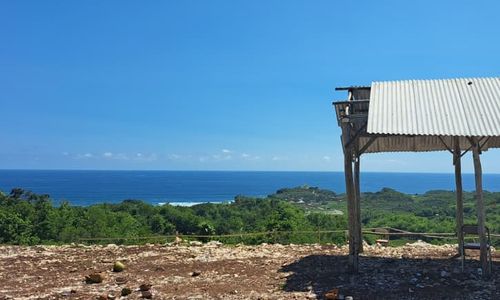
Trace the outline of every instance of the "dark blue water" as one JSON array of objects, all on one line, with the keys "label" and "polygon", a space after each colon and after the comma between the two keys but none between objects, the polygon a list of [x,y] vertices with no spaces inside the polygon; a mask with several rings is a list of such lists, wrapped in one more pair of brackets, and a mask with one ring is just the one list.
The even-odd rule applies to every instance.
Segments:
[{"label": "dark blue water", "polygon": [[[0,170],[0,190],[8,192],[17,186],[38,193],[49,194],[55,201],[67,200],[76,205],[87,205],[100,202],[119,202],[125,199],[140,199],[153,203],[176,202],[214,202],[229,201],[239,194],[251,196],[263,196],[273,193],[279,188],[300,186],[305,184],[328,189],[341,193],[345,190],[343,173],[339,172],[253,172],[209,171],[77,171],[13,170]],[[378,191],[384,187],[389,187],[405,193],[423,193],[429,190],[441,189],[454,190],[454,176],[450,174],[406,173],[362,173],[361,183],[363,191]],[[484,189],[491,191],[500,191],[500,174],[484,174]],[[472,174],[463,174],[464,190],[474,190],[474,179]]]}]

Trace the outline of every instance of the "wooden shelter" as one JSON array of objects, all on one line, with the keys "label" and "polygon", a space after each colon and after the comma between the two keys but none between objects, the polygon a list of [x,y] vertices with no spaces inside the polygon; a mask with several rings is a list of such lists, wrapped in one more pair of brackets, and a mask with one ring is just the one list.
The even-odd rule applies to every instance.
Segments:
[{"label": "wooden shelter", "polygon": [[463,203],[461,167],[461,157],[470,151],[473,156],[475,176],[478,233],[480,241],[480,258],[483,274],[488,275],[489,271],[486,254],[485,213],[482,185],[482,171],[480,154],[490,148],[500,148],[500,78],[463,78],[459,79],[390,81],[386,82],[374,82],[369,86],[355,86],[335,88],[347,92],[347,100],[333,103],[337,116],[338,124],[342,130],[341,138],[344,155],[346,190],[348,201],[349,257],[350,271],[358,272],[358,255],[362,250],[362,244],[360,210],[360,159],[362,154],[381,152],[400,152],[449,151],[452,155],[452,162],[455,168],[456,194],[456,231],[459,241],[463,241],[462,233],[463,217]]}]

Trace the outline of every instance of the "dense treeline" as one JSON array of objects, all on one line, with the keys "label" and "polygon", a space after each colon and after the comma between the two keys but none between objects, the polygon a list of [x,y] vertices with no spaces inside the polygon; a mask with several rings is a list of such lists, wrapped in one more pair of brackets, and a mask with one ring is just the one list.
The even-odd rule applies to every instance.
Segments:
[{"label": "dense treeline", "polygon": [[[9,195],[0,193],[0,243],[24,244],[77,242],[80,238],[116,238],[115,242],[128,242],[135,243],[139,240],[120,240],[120,238],[132,238],[149,236],[178,234],[185,235],[222,235],[231,234],[235,236],[219,240],[228,243],[258,243],[265,242],[298,243],[326,242],[341,243],[345,242],[344,234],[289,234],[277,232],[290,231],[343,230],[347,228],[345,195],[338,195],[331,191],[304,186],[299,188],[283,189],[265,198],[256,198],[237,196],[234,202],[223,204],[202,204],[189,207],[166,205],[156,206],[137,200],[126,200],[118,204],[100,204],[84,207],[72,206],[66,201],[57,206],[53,205],[48,195],[40,195],[19,189],[14,189]],[[431,191],[421,195],[408,195],[387,188],[375,193],[362,193],[362,222],[364,227],[391,227],[414,232],[455,232],[455,193],[447,191]],[[484,192],[487,215],[487,223],[492,233],[500,233],[500,193]],[[473,193],[464,193],[465,223],[476,223],[475,203]],[[270,231],[277,233],[248,236],[243,233]],[[368,241],[374,240],[374,236],[364,235]],[[496,239],[493,244],[500,245],[500,240]]]},{"label": "dense treeline", "polygon": [[[0,194],[0,243],[23,244],[52,243],[61,242],[65,243],[77,241],[81,238],[129,238],[156,235],[170,235],[176,232],[186,235],[240,234],[250,232],[316,230],[320,229],[331,230],[346,228],[346,217],[314,213],[307,214],[303,209],[283,200],[275,199],[258,199],[239,196],[230,204],[203,204],[190,207],[184,207],[168,205],[154,206],[138,200],[126,200],[118,204],[101,204],[85,207],[71,206],[67,201],[58,206],[53,205],[48,195],[39,195],[19,189],[15,189],[8,195]],[[286,243],[317,242],[317,236],[303,235],[272,234],[268,235],[236,237],[225,242],[243,242],[247,243],[276,242]],[[344,235],[332,235],[327,241],[339,243],[344,241]]]},{"label": "dense treeline", "polygon": [[[375,193],[364,193],[362,200],[362,219],[365,224],[372,227],[387,226],[415,232],[455,232],[456,202],[456,196],[454,192],[448,191],[430,191],[424,194],[418,195],[407,195],[387,188]],[[485,191],[484,197],[486,212],[487,225],[492,233],[500,233],[500,193],[494,193]],[[472,192],[464,192],[464,224],[476,224],[477,220],[476,201]]]}]

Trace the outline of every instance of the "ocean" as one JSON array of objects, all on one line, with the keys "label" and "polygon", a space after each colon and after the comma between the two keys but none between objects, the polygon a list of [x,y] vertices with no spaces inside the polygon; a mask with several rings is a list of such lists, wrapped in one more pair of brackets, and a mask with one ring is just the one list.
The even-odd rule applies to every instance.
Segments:
[{"label": "ocean", "polygon": [[[343,172],[267,172],[245,171],[94,171],[72,170],[0,170],[0,190],[7,193],[13,188],[18,187],[38,193],[49,194],[55,203],[66,200],[75,205],[89,205],[97,203],[116,203],[126,199],[140,199],[153,204],[170,203],[185,205],[207,202],[224,202],[233,200],[236,195],[242,195],[262,197],[273,193],[280,188],[306,185],[329,189],[342,194],[345,190]],[[367,192],[374,192],[387,187],[406,193],[419,194],[431,190],[454,190],[454,174],[408,173],[385,173],[363,172],[361,176],[361,190]],[[483,182],[485,190],[500,191],[500,174],[484,174]],[[474,190],[474,174],[463,174],[464,189],[470,191]]]}]

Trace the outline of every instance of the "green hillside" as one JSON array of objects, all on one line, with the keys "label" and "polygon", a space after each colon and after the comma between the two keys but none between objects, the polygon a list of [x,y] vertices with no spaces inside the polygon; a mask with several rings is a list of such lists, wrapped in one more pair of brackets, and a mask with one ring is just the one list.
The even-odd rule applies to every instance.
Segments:
[{"label": "green hillside", "polygon": [[[149,241],[143,237],[179,234],[184,235],[233,235],[229,237],[216,237],[226,243],[259,243],[263,242],[302,243],[328,242],[339,243],[346,242],[344,233],[318,235],[314,234],[277,233],[284,232],[331,230],[345,230],[347,225],[345,195],[313,187],[303,186],[301,187],[280,189],[276,193],[263,198],[237,196],[233,202],[221,204],[202,204],[189,207],[182,207],[169,205],[155,206],[139,200],[126,200],[118,204],[100,204],[84,207],[72,206],[68,202],[55,207],[48,195],[39,195],[16,188],[10,194],[0,193],[0,243],[17,244],[60,243],[78,242],[90,238],[112,238],[115,243],[135,243]],[[413,232],[455,232],[455,194],[448,191],[430,191],[421,195],[409,195],[385,188],[378,192],[362,194],[361,209],[363,227],[390,227]],[[500,193],[485,192],[485,199],[487,210],[487,224],[493,233],[500,233]],[[464,210],[466,223],[474,223],[476,214],[473,193],[465,193]],[[245,235],[245,233],[262,232],[257,235]],[[210,237],[200,237],[202,241]]]}]

